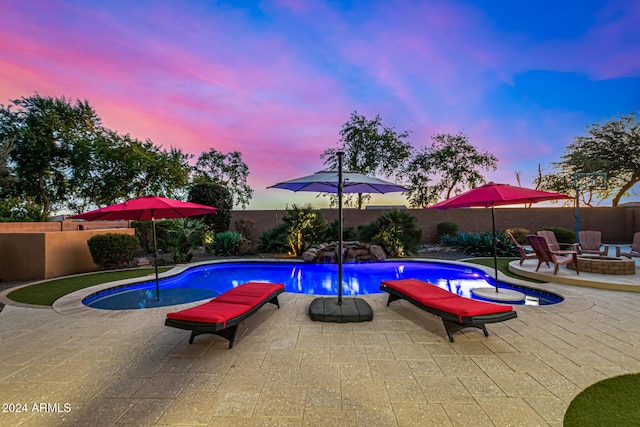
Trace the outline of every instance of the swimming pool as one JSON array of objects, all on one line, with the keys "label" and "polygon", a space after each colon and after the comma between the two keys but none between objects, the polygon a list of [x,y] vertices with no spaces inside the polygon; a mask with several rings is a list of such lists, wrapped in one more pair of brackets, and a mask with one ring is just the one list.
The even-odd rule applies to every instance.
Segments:
[{"label": "swimming pool", "polygon": [[[337,268],[335,264],[316,264],[296,262],[268,261],[226,261],[191,267],[176,275],[160,280],[160,301],[156,301],[155,284],[153,280],[107,289],[87,296],[82,302],[89,307],[110,310],[139,309],[175,305],[212,298],[240,284],[252,281],[276,283],[284,283],[286,292],[320,295],[337,295]],[[343,265],[343,295],[347,296],[380,293],[379,287],[381,280],[414,278],[430,282],[459,295],[469,298],[479,299],[471,295],[470,290],[477,287],[494,287],[494,280],[482,269],[463,265],[431,261],[389,261],[373,263],[348,263]],[[561,302],[563,297],[539,290],[500,283],[501,288],[515,289],[528,295],[522,303],[528,305],[546,305]]]}]

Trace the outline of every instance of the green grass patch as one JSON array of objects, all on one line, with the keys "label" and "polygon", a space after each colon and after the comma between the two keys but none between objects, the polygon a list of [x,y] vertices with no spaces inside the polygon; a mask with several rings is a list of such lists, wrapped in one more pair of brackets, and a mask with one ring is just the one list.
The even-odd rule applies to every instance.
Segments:
[{"label": "green grass patch", "polygon": [[640,378],[640,374],[629,374],[604,380],[590,386],[575,397],[565,413],[564,422],[565,427],[577,427],[636,426],[640,425]]},{"label": "green grass patch", "polygon": [[[509,277],[527,281],[534,283],[548,283],[543,281],[522,276],[512,273],[508,268],[509,263],[514,260],[518,260],[520,258],[498,258],[498,270],[505,275]],[[467,262],[477,264],[494,268],[494,263],[493,258],[477,258],[475,259],[464,260]]]},{"label": "green grass patch", "polygon": [[[52,280],[21,288],[9,293],[7,297],[16,302],[35,305],[50,306],[58,299],[63,296],[81,289],[92,286],[115,281],[145,276],[155,273],[154,268],[145,268],[145,269],[110,271]],[[164,272],[173,267],[158,268],[158,272]]]}]

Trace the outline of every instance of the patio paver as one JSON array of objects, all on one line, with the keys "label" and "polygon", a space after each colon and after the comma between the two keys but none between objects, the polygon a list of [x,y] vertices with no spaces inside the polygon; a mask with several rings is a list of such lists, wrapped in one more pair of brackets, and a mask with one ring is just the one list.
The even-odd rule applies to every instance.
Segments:
[{"label": "patio paver", "polygon": [[[188,345],[189,332],[164,327],[164,316],[175,307],[116,313],[73,306],[68,298],[68,309],[40,309],[9,305],[0,313],[0,402],[27,403],[28,412],[0,413],[0,425],[226,425],[333,426],[337,425],[392,426],[431,425],[457,426],[546,425],[559,426],[572,398],[591,383],[619,374],[640,372],[640,293],[549,283],[532,286],[562,294],[566,301],[549,307],[515,306],[519,318],[489,326],[490,337],[470,328],[456,335],[454,344],[449,342],[440,320],[401,300],[387,308],[385,294],[364,296],[374,308],[374,321],[361,324],[324,324],[310,321],[304,310],[313,297],[288,293],[281,295],[281,309],[266,306],[246,322],[233,349],[219,336],[202,335]],[[49,412],[34,412],[33,403],[50,403]]]}]

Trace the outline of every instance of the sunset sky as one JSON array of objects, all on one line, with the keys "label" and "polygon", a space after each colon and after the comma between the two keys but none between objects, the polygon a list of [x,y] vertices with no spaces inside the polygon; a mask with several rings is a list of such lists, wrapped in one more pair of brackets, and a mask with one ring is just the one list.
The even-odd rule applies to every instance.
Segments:
[{"label": "sunset sky", "polygon": [[[400,131],[411,131],[410,142],[416,147],[430,145],[430,135],[464,131],[472,144],[499,157],[498,170],[486,174],[487,180],[516,184],[515,172],[521,172],[523,186],[532,186],[539,164],[546,173],[576,136],[585,135],[588,125],[640,110],[640,2],[636,0],[594,1],[487,1],[425,0],[387,1],[365,0],[342,1],[288,0],[241,1],[99,0],[4,0],[0,2],[0,104],[35,94],[89,101],[108,128],[167,148],[174,146],[196,156],[212,147],[221,152],[240,151],[250,170],[249,185],[256,191],[249,209],[284,208],[287,204],[311,202],[320,207],[327,202],[312,195],[265,188],[275,183],[323,170],[320,154],[338,143],[340,130],[353,111],[373,119],[379,113],[384,124]],[[396,195],[373,199],[375,204],[406,204],[405,198]]]}]

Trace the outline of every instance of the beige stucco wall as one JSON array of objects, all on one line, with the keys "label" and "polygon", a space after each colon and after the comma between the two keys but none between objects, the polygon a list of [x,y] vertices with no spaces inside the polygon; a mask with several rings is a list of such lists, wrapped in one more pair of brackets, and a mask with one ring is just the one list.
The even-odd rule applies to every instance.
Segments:
[{"label": "beige stucco wall", "polygon": [[63,231],[20,233],[0,233],[0,278],[4,281],[21,281],[45,279],[97,270],[98,266],[92,260],[87,243],[89,239],[95,235],[111,233],[134,235],[135,229],[104,229],[100,230],[78,231]]}]

